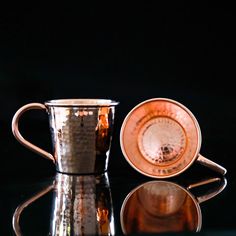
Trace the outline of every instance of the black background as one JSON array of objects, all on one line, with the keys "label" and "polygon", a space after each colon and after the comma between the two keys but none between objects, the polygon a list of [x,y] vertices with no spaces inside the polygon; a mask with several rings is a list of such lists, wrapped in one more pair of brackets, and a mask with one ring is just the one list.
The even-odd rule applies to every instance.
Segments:
[{"label": "black background", "polygon": [[[54,175],[54,165],[21,146],[14,138],[11,132],[11,121],[14,114],[19,107],[30,102],[43,102],[48,99],[65,98],[108,98],[120,101],[116,114],[115,127],[109,166],[109,173],[120,175],[119,173],[138,176],[124,160],[119,143],[119,133],[122,122],[127,113],[136,105],[146,99],[157,97],[165,97],[177,100],[189,108],[199,121],[203,138],[201,153],[228,168],[228,179],[234,182],[235,176],[235,140],[236,126],[235,87],[233,83],[235,76],[235,17],[232,5],[225,2],[215,2],[193,3],[178,1],[161,3],[154,1],[139,3],[124,2],[108,3],[98,1],[74,6],[56,4],[52,6],[42,4],[22,6],[23,5],[5,6],[0,8],[0,101],[1,105],[0,120],[0,136],[1,158],[0,175],[3,182],[15,181],[15,179],[37,179]],[[29,111],[22,119],[20,126],[23,136],[47,150],[51,150],[51,146],[47,115],[40,111]],[[204,170],[200,168],[195,172],[199,173]]]}]

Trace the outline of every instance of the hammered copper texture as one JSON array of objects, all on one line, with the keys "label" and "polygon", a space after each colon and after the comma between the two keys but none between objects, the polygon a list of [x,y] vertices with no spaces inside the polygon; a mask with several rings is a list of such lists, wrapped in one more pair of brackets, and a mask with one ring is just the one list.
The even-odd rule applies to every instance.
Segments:
[{"label": "hammered copper texture", "polygon": [[186,138],[185,133],[182,127],[178,123],[173,120],[166,117],[158,117],[152,119],[146,123],[144,125],[141,129],[139,133],[138,140],[138,144],[140,151],[146,159],[154,164],[163,165],[172,163],[182,156],[186,145]]},{"label": "hammered copper texture", "polygon": [[170,99],[150,99],[136,106],[127,116],[123,123],[120,137],[122,150],[127,161],[138,171],[148,176],[160,178],[166,178],[179,174],[191,165],[198,155],[201,143],[201,133],[197,121],[190,111],[182,105]]},{"label": "hammered copper texture", "polygon": [[[45,104],[37,103],[30,103],[23,106],[15,113],[12,122],[12,131],[17,140],[23,145],[31,150],[55,163],[57,170],[62,173],[73,174],[93,174],[102,173],[107,170],[108,164],[114,118],[115,107],[119,103],[114,101],[106,99],[59,99],[45,102]],[[21,134],[19,130],[19,119],[25,112],[34,109],[38,109],[48,111],[50,128],[52,139],[53,155],[25,139]]]},{"label": "hammered copper texture", "polygon": [[109,155],[109,151],[111,140],[111,136],[113,125],[114,111],[114,107],[94,107],[88,108],[80,107],[52,107],[47,108],[49,109],[49,117],[52,136],[52,140],[54,152],[54,156],[56,160],[56,167],[58,171],[65,173],[99,173],[104,172],[107,168]]}]

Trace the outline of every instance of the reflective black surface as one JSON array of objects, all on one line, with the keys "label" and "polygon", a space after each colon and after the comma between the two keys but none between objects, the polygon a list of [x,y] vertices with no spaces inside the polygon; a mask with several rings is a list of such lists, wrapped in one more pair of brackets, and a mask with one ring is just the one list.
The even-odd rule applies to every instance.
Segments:
[{"label": "reflective black surface", "polygon": [[[227,187],[221,187],[227,184],[218,176],[199,166],[196,166],[177,178],[171,179],[165,181],[155,180],[141,176],[130,169],[130,173],[119,172],[108,175],[110,185],[101,185],[97,187],[97,191],[84,195],[100,198],[100,202],[106,202],[106,207],[103,203],[103,208],[112,213],[114,217],[114,222],[108,222],[114,227],[115,235],[122,235],[127,231],[127,227],[131,227],[127,232],[136,236],[138,232],[145,235],[167,232],[189,233],[194,232],[198,232],[202,235],[233,235],[236,231],[234,218],[236,210],[232,200],[236,197],[235,188],[235,181],[230,180],[230,176],[228,176]],[[23,235],[47,235],[54,230],[52,226],[64,219],[64,224],[68,224],[65,217],[73,217],[79,206],[73,210],[69,211],[63,208],[63,204],[59,204],[61,210],[60,214],[55,215],[55,195],[54,190],[40,197],[29,205],[27,204],[21,214],[19,224]],[[2,182],[1,207],[1,234],[6,235],[13,235],[13,228],[11,223],[14,211],[25,202],[52,184],[56,177],[53,176],[48,178],[43,178],[33,179],[19,177],[17,180],[9,179]],[[210,179],[214,179],[211,183],[187,190],[187,187],[193,184]],[[211,195],[216,189],[220,189],[219,194],[204,202],[200,200],[202,196]],[[139,194],[138,201],[133,199],[133,203],[129,207],[129,214],[125,209],[133,194]],[[72,176],[66,178],[86,179],[91,178],[86,176]],[[94,204],[94,213],[98,214],[98,204]],[[106,200],[107,194],[110,190],[111,195],[111,199]],[[65,195],[63,198],[70,202],[70,195]],[[93,217],[92,211],[87,210],[87,214],[91,217]],[[58,224],[57,226],[63,233],[63,227]],[[77,180],[77,190],[81,186]],[[187,221],[185,226],[179,222]],[[145,195],[145,191],[150,191],[149,195]],[[98,218],[94,216],[94,221],[98,222]],[[86,216],[86,211],[80,214]],[[145,208],[149,212],[147,217]],[[89,209],[93,208],[92,202]],[[77,221],[77,227],[81,226]],[[140,227],[144,229],[136,231]],[[72,193],[75,188],[71,187]],[[103,196],[103,201],[101,201],[101,196]],[[68,231],[73,235],[73,231]],[[198,175],[201,170],[201,176]],[[83,222],[86,223],[86,217]],[[144,186],[151,186],[150,188]],[[138,188],[139,193],[136,192]]]},{"label": "reflective black surface", "polygon": [[78,176],[58,173],[50,184],[39,192],[22,203],[17,208],[14,213],[12,223],[13,228],[16,235],[22,235],[24,231],[21,228],[20,222],[23,211],[29,206],[48,193],[52,193],[51,203],[50,226],[47,233],[43,232],[39,234],[60,235],[114,235],[114,221],[113,206],[111,196],[108,176],[105,174],[99,176],[89,175]]}]

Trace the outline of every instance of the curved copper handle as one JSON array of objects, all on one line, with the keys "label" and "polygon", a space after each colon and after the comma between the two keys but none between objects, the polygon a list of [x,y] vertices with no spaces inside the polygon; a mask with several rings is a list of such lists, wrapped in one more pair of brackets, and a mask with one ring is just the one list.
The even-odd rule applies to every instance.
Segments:
[{"label": "curved copper handle", "polygon": [[55,164],[55,160],[53,156],[53,155],[48,152],[47,152],[33,144],[23,138],[19,131],[19,127],[18,126],[19,120],[23,113],[29,110],[36,109],[38,109],[47,110],[46,106],[40,103],[30,103],[20,108],[15,114],[12,121],[12,131],[16,139],[23,145],[33,151],[48,159],[52,160]]},{"label": "curved copper handle", "polygon": [[51,191],[54,187],[54,183],[39,192],[35,195],[17,207],[13,215],[12,222],[13,229],[16,235],[17,236],[21,236],[22,234],[19,223],[21,214],[26,207],[34,202],[38,199],[42,197],[44,195]]},{"label": "curved copper handle", "polygon": [[206,158],[200,154],[199,155],[197,159],[197,162],[201,163],[200,164],[205,166],[223,175],[225,175],[227,172],[227,170],[223,167],[216,163]]},{"label": "curved copper handle", "polygon": [[219,186],[218,187],[213,189],[209,192],[201,196],[197,197],[196,198],[199,204],[200,203],[204,202],[214,197],[224,190],[224,189],[227,185],[227,181],[226,178],[221,178],[215,177],[217,178],[210,178],[206,180],[203,180],[194,184],[189,185],[187,188],[189,190],[193,189],[193,188],[202,186],[208,184],[216,182],[219,182]]}]

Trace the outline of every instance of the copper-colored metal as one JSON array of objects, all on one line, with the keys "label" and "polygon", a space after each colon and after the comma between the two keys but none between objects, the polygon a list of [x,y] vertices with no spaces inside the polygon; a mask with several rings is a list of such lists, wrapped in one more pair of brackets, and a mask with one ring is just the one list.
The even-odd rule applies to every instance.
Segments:
[{"label": "copper-colored metal", "polygon": [[200,164],[205,166],[223,175],[225,175],[227,171],[225,168],[214,162],[206,158],[200,154],[199,153],[197,160],[197,162],[201,163]]},{"label": "copper-colored metal", "polygon": [[46,110],[46,106],[44,104],[38,103],[30,103],[32,104],[28,104],[20,108],[15,114],[12,121],[12,131],[17,140],[23,145],[31,150],[52,161],[55,162],[53,155],[47,152],[33,144],[23,138],[19,131],[19,120],[20,118],[23,114],[24,113],[29,110],[36,109]]},{"label": "copper-colored metal", "polygon": [[199,203],[204,199],[207,200],[217,195],[225,188],[227,183],[225,179],[214,178],[194,184],[190,187],[197,187],[206,184],[218,181],[220,182],[219,186],[208,193],[197,198],[190,193],[187,189],[175,183],[166,181],[151,181],[143,184],[137,187],[128,194],[123,203],[120,214],[121,227],[124,234],[152,233],[178,232],[187,231],[191,231],[196,232],[200,231],[202,224],[202,216]]},{"label": "copper-colored metal", "polygon": [[150,177],[159,178],[166,178],[178,175],[184,171],[197,159],[201,164],[205,163],[205,165],[222,174],[226,174],[226,169],[215,163],[199,155],[201,144],[201,131],[198,123],[191,111],[181,104],[173,100],[164,98],[154,98],[143,102],[134,107],[126,117],[121,128],[120,140],[122,151],[126,159],[132,167],[141,173]]},{"label": "copper-colored metal", "polygon": [[[49,101],[44,104],[36,103],[27,104],[19,109],[14,116],[12,122],[12,131],[17,140],[22,144],[28,148],[46,158],[52,160],[56,165],[56,169],[61,173],[82,174],[101,173],[107,170],[114,118],[115,107],[118,103],[110,100],[96,99],[65,99],[63,100],[55,100]],[[53,150],[53,155],[47,152],[26,140],[20,134],[18,126],[19,120],[23,113],[31,109],[41,109],[47,112],[49,117],[50,128],[52,139]]]},{"label": "copper-colored metal", "polygon": [[23,203],[15,210],[12,221],[14,231],[17,236],[21,236],[23,231],[20,227],[20,219],[22,211],[28,206],[53,189],[51,217],[49,235],[55,236],[60,235],[107,235],[111,236],[115,234],[114,228],[113,209],[110,189],[108,175],[106,174],[100,176],[88,175],[68,175],[57,173],[54,183],[38,193]]}]

